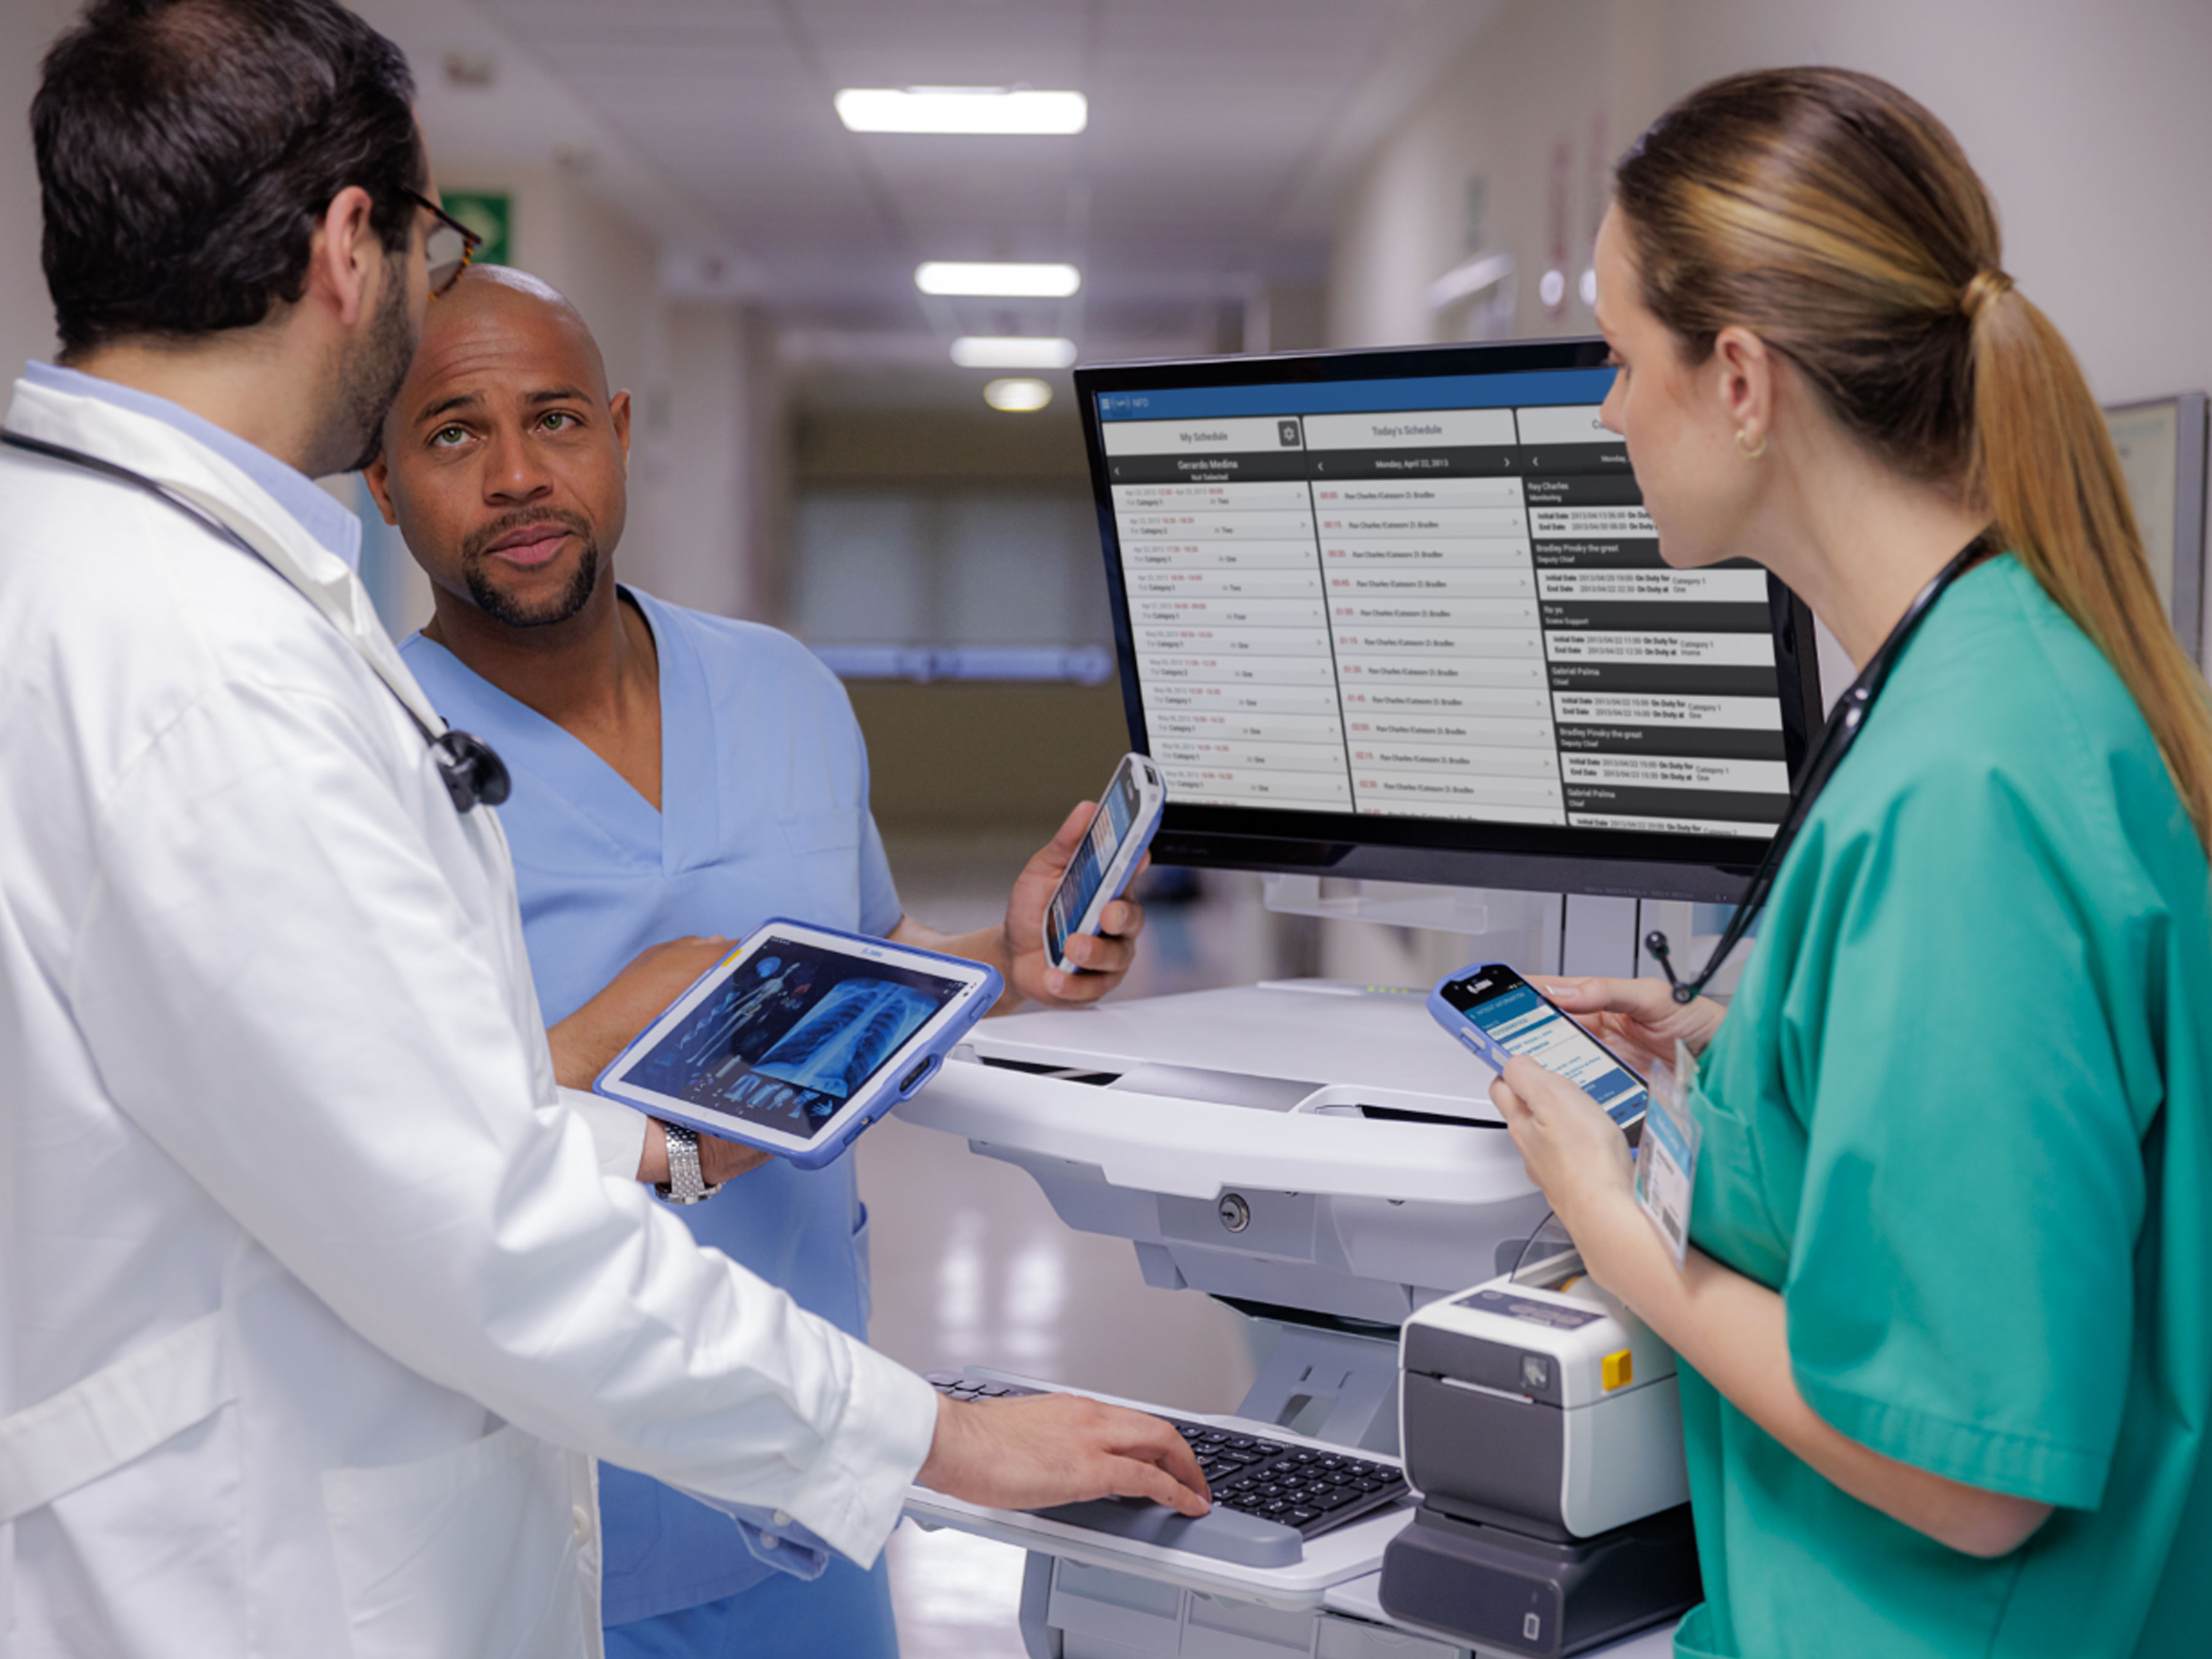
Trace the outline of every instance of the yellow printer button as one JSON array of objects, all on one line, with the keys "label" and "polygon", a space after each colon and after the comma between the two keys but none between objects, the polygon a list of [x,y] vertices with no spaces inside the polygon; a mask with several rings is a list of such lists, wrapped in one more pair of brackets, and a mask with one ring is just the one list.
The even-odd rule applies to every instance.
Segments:
[{"label": "yellow printer button", "polygon": [[1632,1380],[1632,1357],[1630,1351],[1622,1350],[1604,1357],[1601,1362],[1601,1380],[1603,1390],[1609,1391],[1628,1385]]}]

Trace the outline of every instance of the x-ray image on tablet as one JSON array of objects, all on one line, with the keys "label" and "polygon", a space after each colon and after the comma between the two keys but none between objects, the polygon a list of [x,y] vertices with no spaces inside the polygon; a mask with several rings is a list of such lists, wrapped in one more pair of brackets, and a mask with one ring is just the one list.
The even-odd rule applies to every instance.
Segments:
[{"label": "x-ray image on tablet", "polygon": [[[870,1101],[883,1108],[918,1085],[935,1060],[998,996],[997,976],[987,968],[905,948],[782,922],[764,927],[662,1017],[601,1079],[600,1091],[659,1115],[678,1116],[706,1132],[791,1152],[811,1146],[849,1108]],[[909,1052],[928,1064],[924,1070],[910,1061],[885,1076]],[[943,1043],[915,1042],[926,1030]],[[744,1132],[740,1126],[769,1133],[767,1139]]]}]

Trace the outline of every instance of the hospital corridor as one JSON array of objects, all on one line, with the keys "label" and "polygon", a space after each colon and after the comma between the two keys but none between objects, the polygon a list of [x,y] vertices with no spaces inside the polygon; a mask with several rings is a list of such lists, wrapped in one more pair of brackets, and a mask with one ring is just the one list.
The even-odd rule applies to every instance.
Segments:
[{"label": "hospital corridor", "polygon": [[2177,0],[0,0],[0,1654],[10,1659],[2185,1659],[2212,1616],[2212,5]]}]

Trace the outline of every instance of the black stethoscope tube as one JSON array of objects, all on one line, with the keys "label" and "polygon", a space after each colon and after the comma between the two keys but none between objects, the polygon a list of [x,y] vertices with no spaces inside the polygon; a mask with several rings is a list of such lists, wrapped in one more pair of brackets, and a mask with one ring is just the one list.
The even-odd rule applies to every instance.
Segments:
[{"label": "black stethoscope tube", "polygon": [[[493,748],[468,732],[450,727],[435,732],[396,690],[388,686],[434,754],[441,778],[457,811],[465,815],[479,803],[497,807],[511,793],[511,776]],[[263,556],[231,526],[149,477],[108,459],[10,431],[0,430],[0,444],[84,469],[137,488],[192,520],[204,529],[259,561]]]},{"label": "black stethoscope tube", "polygon": [[1915,630],[1949,586],[1986,552],[1986,536],[1979,536],[1954,556],[1919,592],[1863,669],[1832,709],[1822,737],[1798,782],[1784,817],[1755,870],[1750,884],[1703,969],[1688,981],[1677,978],[1665,933],[1655,929],[1645,939],[1644,948],[1665,973],[1677,1004],[1687,1004],[1701,994],[1747,933],[1770,893],[1780,866],[1809,816],[1813,805],[1864,726],[1874,703]]}]

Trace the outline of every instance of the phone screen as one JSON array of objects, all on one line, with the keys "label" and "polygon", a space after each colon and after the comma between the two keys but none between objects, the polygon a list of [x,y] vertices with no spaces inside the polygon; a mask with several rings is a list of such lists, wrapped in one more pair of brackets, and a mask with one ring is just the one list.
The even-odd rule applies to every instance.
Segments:
[{"label": "phone screen", "polygon": [[1510,1055],[1527,1057],[1584,1090],[1624,1129],[1644,1117],[1650,1103],[1644,1083],[1574,1021],[1509,969],[1490,966],[1446,987],[1445,1000]]},{"label": "phone screen", "polygon": [[1051,954],[1056,962],[1069,934],[1079,926],[1101,886],[1116,851],[1138,823],[1140,800],[1135,780],[1127,763],[1118,769],[1054,895],[1048,914]]}]

